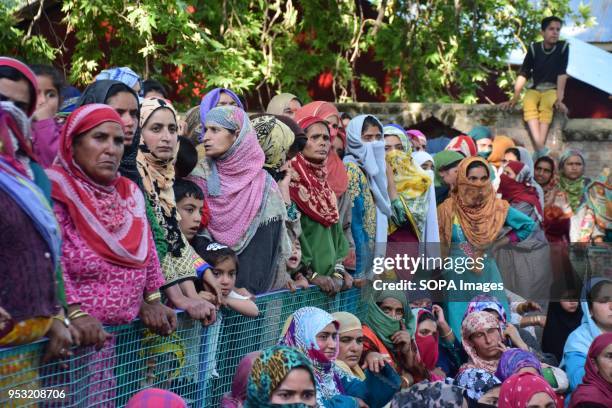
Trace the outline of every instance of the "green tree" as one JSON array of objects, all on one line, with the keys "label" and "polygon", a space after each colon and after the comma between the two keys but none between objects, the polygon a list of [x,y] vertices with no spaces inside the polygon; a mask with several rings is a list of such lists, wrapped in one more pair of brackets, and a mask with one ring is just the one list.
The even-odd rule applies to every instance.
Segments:
[{"label": "green tree", "polygon": [[[359,71],[359,59],[366,56],[382,63],[391,80],[391,92],[386,96],[388,100],[415,101],[449,101],[474,102],[477,89],[493,74],[499,74],[499,84],[505,89],[512,87],[513,73],[504,61],[511,50],[537,39],[541,17],[552,15],[588,22],[588,8],[581,8],[579,16],[570,16],[569,0],[550,0],[539,2],[523,0],[230,0],[189,2],[180,0],[65,0],[62,4],[64,22],[77,41],[71,60],[70,80],[81,85],[88,84],[103,67],[128,65],[146,77],[163,75],[174,83],[185,103],[195,103],[205,90],[219,86],[257,95],[261,101],[278,91],[291,91],[306,99],[308,85],[321,75],[330,80],[337,101],[356,100],[359,87],[374,95],[383,92],[380,83]],[[29,61],[52,60],[64,54],[65,48],[52,48],[50,39],[34,33],[44,9],[42,0],[38,17],[19,23],[15,2],[0,3],[0,20],[8,29],[0,34],[0,51],[4,54],[16,54]]]}]

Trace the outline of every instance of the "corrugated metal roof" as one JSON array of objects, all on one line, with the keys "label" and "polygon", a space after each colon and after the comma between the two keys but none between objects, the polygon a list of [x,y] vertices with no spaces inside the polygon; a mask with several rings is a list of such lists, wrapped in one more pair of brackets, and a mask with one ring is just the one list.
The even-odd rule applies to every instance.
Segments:
[{"label": "corrugated metal roof", "polygon": [[592,27],[578,27],[571,21],[566,21],[566,25],[562,29],[562,34],[566,36],[570,36],[589,43],[607,43],[612,42],[612,0],[570,0],[570,6],[573,12],[577,12],[581,3],[589,5],[591,16],[595,17],[595,25]]}]

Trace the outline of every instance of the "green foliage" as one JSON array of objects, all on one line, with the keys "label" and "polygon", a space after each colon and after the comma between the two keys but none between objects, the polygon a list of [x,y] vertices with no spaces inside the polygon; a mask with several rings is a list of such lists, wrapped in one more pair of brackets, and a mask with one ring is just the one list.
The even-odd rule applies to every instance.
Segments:
[{"label": "green foliage", "polygon": [[[477,91],[492,73],[497,73],[502,89],[511,90],[514,75],[504,61],[511,50],[537,39],[541,17],[553,14],[593,25],[587,6],[581,6],[576,16],[569,16],[569,0],[465,0],[226,0],[212,1],[156,0],[63,0],[62,9],[68,29],[76,36],[76,45],[71,60],[71,81],[83,85],[91,81],[97,72],[106,67],[128,65],[145,77],[164,77],[176,87],[185,102],[194,104],[205,90],[218,86],[229,87],[237,91],[258,94],[261,100],[279,91],[291,91],[306,99],[308,86],[314,80],[330,79],[337,101],[355,101],[358,87],[372,94],[383,93],[381,83],[359,71],[359,58],[373,58],[385,67],[391,87],[386,99],[407,101],[474,102]],[[14,16],[15,7],[0,4],[0,21],[6,29],[0,34],[0,51],[4,54],[18,54],[28,61],[53,60],[66,50],[51,47],[50,40],[38,35],[28,35]]]}]

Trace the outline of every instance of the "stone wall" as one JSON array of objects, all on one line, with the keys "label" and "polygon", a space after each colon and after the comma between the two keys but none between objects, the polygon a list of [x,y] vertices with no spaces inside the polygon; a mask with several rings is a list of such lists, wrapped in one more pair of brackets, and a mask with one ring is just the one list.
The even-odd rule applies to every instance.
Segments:
[{"label": "stone wall", "polygon": [[[398,123],[407,128],[419,125],[433,118],[450,128],[462,133],[468,132],[472,127],[480,124],[490,127],[494,134],[507,135],[526,147],[532,149],[528,128],[522,117],[522,108],[517,108],[510,111],[504,111],[493,105],[476,105],[420,103],[351,103],[337,105],[340,112],[346,112],[354,116],[361,113],[370,113],[376,116],[384,123]],[[547,144],[556,156],[568,145],[575,146],[582,149],[585,153],[587,158],[587,175],[592,176],[597,175],[604,165],[610,165],[612,157],[612,119],[569,119],[564,115],[556,113],[550,128]]]}]

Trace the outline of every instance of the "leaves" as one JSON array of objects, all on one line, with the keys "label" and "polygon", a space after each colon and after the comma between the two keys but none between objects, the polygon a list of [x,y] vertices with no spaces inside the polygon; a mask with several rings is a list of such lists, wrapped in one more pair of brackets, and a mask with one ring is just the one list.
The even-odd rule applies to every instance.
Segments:
[{"label": "leaves", "polygon": [[[474,104],[476,93],[494,72],[498,74],[498,84],[505,90],[511,90],[514,77],[505,60],[510,51],[537,39],[541,17],[553,14],[588,24],[594,24],[587,5],[581,4],[575,15],[570,15],[569,0],[547,0],[543,9],[531,0],[485,0],[461,2],[454,0],[252,0],[190,1],[186,0],[64,0],[61,6],[68,29],[77,37],[71,60],[70,81],[86,86],[101,69],[111,66],[129,66],[146,77],[166,78],[178,92],[183,108],[195,103],[207,89],[220,86],[246,93],[258,94],[262,100],[279,91],[291,91],[306,100],[309,87],[324,76],[326,84],[330,78],[336,100],[349,101],[357,99],[357,89],[379,96],[384,86],[362,62],[370,60],[385,67],[387,100],[418,101],[458,101]],[[15,17],[16,2],[0,2],[0,21],[3,27],[11,27],[0,32],[0,51],[4,54],[20,56],[29,62],[51,61],[65,53],[65,48],[52,48],[50,39],[37,34],[26,37],[27,30]]]}]

